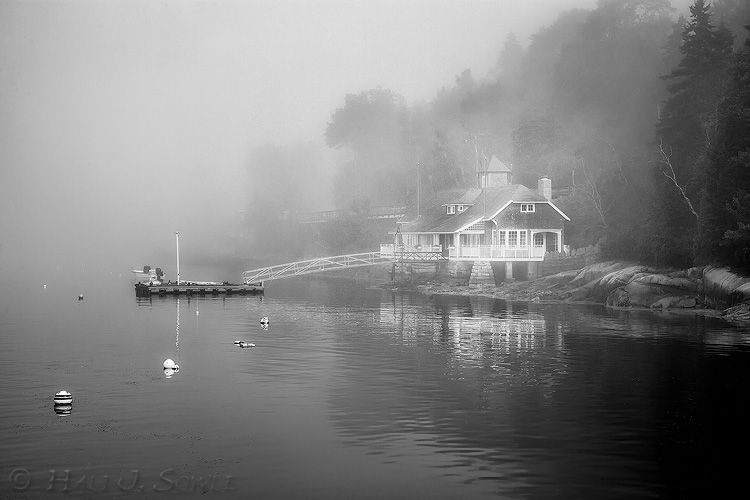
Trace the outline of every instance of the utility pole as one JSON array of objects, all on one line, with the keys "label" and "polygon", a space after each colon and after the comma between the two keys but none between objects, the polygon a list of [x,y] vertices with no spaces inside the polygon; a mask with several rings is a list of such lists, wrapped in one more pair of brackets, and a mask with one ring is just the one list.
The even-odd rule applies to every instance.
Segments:
[{"label": "utility pole", "polygon": [[417,217],[420,217],[420,208],[421,186],[421,167],[420,162],[417,162],[418,177],[417,182]]},{"label": "utility pole", "polygon": [[486,178],[482,181],[480,181],[479,155],[478,154],[478,141],[477,134],[474,134],[475,157],[476,178],[479,182],[480,186],[478,187],[484,187],[484,184],[486,184]]},{"label": "utility pole", "polygon": [[488,185],[488,167],[486,159],[485,160],[485,167],[483,187],[483,216],[486,217],[486,192]]}]

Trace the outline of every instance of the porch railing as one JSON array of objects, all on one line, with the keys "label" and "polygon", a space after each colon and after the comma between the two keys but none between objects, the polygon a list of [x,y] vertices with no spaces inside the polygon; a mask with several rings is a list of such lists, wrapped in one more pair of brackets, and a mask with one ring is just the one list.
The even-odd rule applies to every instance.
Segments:
[{"label": "porch railing", "polygon": [[384,256],[394,256],[395,252],[401,252],[410,254],[427,253],[440,253],[445,257],[456,259],[484,259],[507,260],[532,260],[543,259],[545,255],[545,248],[541,246],[513,247],[485,245],[477,246],[471,246],[449,247],[445,253],[441,245],[404,246],[401,246],[397,248],[392,244],[380,244],[380,253]]},{"label": "porch railing", "polygon": [[540,246],[512,247],[485,245],[479,246],[466,246],[454,247],[449,249],[449,258],[495,259],[500,260],[514,260],[543,259],[545,254],[545,248]]}]

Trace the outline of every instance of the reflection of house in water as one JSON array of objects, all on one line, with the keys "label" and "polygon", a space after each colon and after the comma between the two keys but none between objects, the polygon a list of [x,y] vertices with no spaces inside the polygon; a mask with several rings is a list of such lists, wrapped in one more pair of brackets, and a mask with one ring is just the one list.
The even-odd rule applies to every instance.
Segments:
[{"label": "reflection of house in water", "polygon": [[435,297],[429,301],[423,295],[395,294],[381,303],[378,312],[355,310],[336,318],[351,324],[349,331],[367,332],[367,336],[339,333],[334,340],[334,351],[357,352],[357,363],[336,364],[338,382],[329,388],[329,417],[347,445],[374,448],[385,463],[402,460],[420,448],[425,455],[434,456],[433,465],[442,469],[451,468],[463,477],[486,476],[489,470],[500,476],[530,477],[534,475],[534,463],[508,464],[506,450],[522,447],[525,437],[540,431],[527,421],[534,409],[554,401],[552,397],[560,387],[564,387],[568,371],[561,329],[528,308],[499,300],[463,297]]},{"label": "reflection of house in water", "polygon": [[460,354],[473,353],[472,355],[501,347],[506,348],[513,346],[518,349],[531,350],[537,346],[543,348],[550,346],[562,347],[562,330],[559,325],[550,324],[542,315],[502,300],[451,297],[448,307],[440,307],[440,298],[436,299],[436,315],[429,317],[424,316],[424,309],[413,306],[407,297],[402,295],[389,304],[383,303],[380,314],[381,322],[397,326],[394,332],[398,334],[405,340],[414,340],[419,335],[431,334],[434,342],[448,341]]},{"label": "reflection of house in water", "polygon": [[434,297],[435,316],[425,315],[425,309],[411,303],[412,298],[394,297],[392,303],[382,303],[380,315],[381,324],[390,324],[394,326],[393,334],[403,342],[415,344],[429,339],[440,351],[449,355],[446,359],[447,373],[455,372],[457,378],[470,377],[469,372],[473,371],[483,378],[482,369],[488,369],[504,377],[505,381],[522,380],[524,385],[535,385],[547,398],[561,382],[560,377],[567,373],[567,357],[564,339],[566,326],[555,320],[549,321],[556,315],[548,313],[544,316],[529,310],[526,306],[505,301],[474,297]]}]

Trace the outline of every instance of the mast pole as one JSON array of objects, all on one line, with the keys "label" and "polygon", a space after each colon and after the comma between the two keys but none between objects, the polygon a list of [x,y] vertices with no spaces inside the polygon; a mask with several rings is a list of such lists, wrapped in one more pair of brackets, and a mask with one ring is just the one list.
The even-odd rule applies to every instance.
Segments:
[{"label": "mast pole", "polygon": [[175,232],[176,238],[176,247],[177,267],[177,283],[179,286],[180,282],[180,278],[179,257],[179,232]]}]

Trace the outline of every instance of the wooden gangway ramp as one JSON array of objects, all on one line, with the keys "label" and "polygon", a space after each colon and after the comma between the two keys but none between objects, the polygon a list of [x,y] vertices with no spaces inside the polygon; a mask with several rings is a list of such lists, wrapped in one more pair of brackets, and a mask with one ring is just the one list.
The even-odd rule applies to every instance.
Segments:
[{"label": "wooden gangway ramp", "polygon": [[393,261],[393,255],[381,255],[381,251],[318,258],[283,264],[246,271],[242,273],[244,283],[248,285],[261,284],[265,281],[327,271],[374,265]]}]

